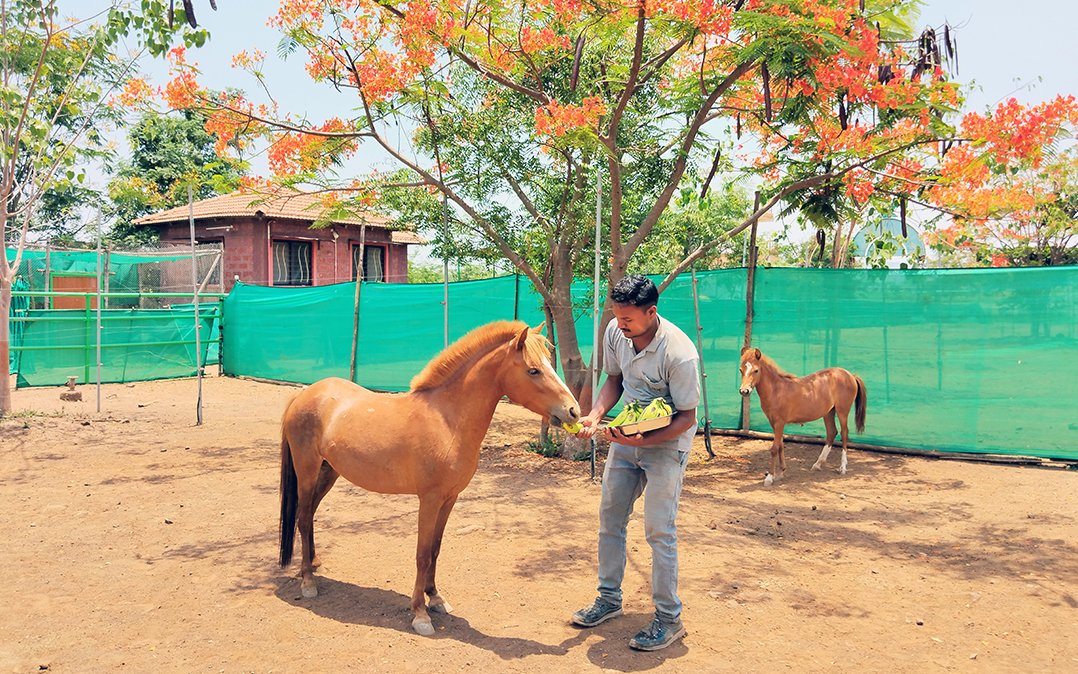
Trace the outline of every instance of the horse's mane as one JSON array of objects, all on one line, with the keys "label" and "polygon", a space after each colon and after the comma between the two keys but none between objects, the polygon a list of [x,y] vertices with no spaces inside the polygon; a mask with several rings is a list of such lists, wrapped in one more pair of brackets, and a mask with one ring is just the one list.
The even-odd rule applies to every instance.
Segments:
[{"label": "horse's mane", "polygon": [[[761,352],[760,362],[767,365],[769,367],[779,376],[784,378],[793,380],[798,378],[797,375],[790,374],[784,370],[771,358]],[[753,351],[748,351],[742,359],[743,364],[745,361],[745,357]]]},{"label": "horse's mane", "polygon": [[[411,380],[410,388],[413,392],[434,388],[443,383],[475,354],[518,337],[522,330],[528,329],[527,324],[521,321],[498,321],[474,329],[456,341],[431,360],[425,368]],[[549,361],[550,353],[546,338],[540,334],[529,332],[524,349],[525,363],[531,367],[539,367],[544,360]]]}]

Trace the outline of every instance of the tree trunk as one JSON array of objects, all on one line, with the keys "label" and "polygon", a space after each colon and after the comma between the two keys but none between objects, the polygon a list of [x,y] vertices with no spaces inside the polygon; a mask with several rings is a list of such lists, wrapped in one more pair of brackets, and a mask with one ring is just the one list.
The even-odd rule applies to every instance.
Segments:
[{"label": "tree trunk", "polygon": [[585,382],[586,368],[582,358],[575,326],[572,294],[572,267],[568,254],[570,247],[560,245],[555,247],[550,293],[554,303],[548,307],[557,333],[558,353],[565,381],[573,396],[579,396]]},{"label": "tree trunk", "polygon": [[12,279],[6,273],[0,272],[0,360],[2,360],[4,373],[3,380],[0,384],[0,416],[11,414],[13,410],[10,383],[10,346],[9,342],[10,334],[10,310],[12,298]]}]

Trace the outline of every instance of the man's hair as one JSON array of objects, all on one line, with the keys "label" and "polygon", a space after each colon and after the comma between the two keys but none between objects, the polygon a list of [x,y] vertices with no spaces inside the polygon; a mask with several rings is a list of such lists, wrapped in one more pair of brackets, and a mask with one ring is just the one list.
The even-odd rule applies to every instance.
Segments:
[{"label": "man's hair", "polygon": [[659,297],[658,289],[650,279],[642,275],[635,274],[625,276],[615,286],[611,294],[611,301],[616,304],[631,305],[644,309],[657,304]]}]

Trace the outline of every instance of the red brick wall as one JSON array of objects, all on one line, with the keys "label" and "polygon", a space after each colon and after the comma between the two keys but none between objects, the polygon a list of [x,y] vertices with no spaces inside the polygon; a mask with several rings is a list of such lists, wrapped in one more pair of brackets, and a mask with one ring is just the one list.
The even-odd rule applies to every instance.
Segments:
[{"label": "red brick wall", "polygon": [[[360,227],[338,225],[316,229],[309,228],[309,223],[293,220],[260,219],[253,217],[233,218],[197,221],[195,227],[196,240],[224,240],[224,268],[225,292],[231,291],[237,277],[244,283],[259,285],[271,285],[271,261],[267,224],[271,239],[295,239],[312,241],[313,285],[324,285],[352,281],[351,270],[352,243],[358,245],[360,238]],[[407,245],[391,243],[391,231],[379,228],[368,228],[365,239],[368,244],[386,246],[385,271],[387,282],[407,283]],[[162,243],[185,244],[189,242],[189,225],[178,223],[161,227],[161,239]],[[232,229],[219,229],[228,226]]]}]

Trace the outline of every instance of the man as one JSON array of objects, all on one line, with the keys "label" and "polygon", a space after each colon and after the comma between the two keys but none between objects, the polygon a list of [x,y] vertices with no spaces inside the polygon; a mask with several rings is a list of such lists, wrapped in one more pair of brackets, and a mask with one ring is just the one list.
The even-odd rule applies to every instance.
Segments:
[{"label": "man", "polygon": [[601,419],[625,396],[627,403],[635,400],[644,405],[661,396],[677,411],[669,426],[629,437],[612,427],[601,430],[611,442],[602,481],[598,554],[599,596],[592,605],[573,614],[571,622],[582,627],[592,627],[622,614],[622,581],[626,564],[626,528],[636,500],[644,493],[644,534],[652,550],[652,589],[655,612],[654,621],[629,641],[630,648],[649,651],[663,649],[686,634],[680,619],[682,605],[676,593],[678,571],[676,517],[685,469],[697,426],[696,409],[700,401],[699,356],[693,343],[682,331],[657,313],[658,291],[654,283],[642,275],[628,275],[616,285],[611,295],[614,316],[605,331],[602,345],[606,378],[591,413],[582,419],[577,437],[590,438],[596,433]]}]

